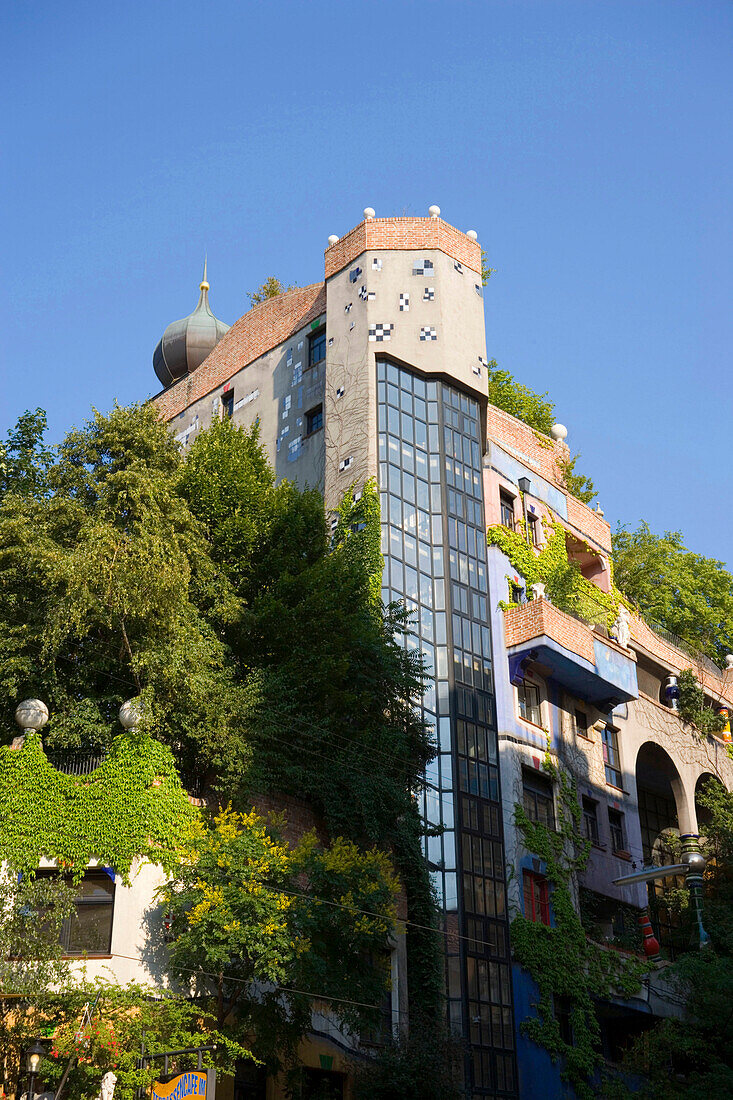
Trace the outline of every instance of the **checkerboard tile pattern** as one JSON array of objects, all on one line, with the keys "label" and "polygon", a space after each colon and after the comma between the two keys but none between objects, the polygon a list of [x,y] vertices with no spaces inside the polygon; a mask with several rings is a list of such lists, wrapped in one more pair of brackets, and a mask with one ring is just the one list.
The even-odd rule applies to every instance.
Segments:
[{"label": "checkerboard tile pattern", "polygon": [[394,323],[376,323],[369,325],[368,336],[369,341],[373,341],[380,342],[391,339],[391,335],[394,329]]}]

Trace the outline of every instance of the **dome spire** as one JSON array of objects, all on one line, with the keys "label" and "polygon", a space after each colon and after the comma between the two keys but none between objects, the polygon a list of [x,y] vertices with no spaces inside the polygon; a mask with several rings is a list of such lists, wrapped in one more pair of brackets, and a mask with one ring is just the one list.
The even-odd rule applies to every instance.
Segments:
[{"label": "dome spire", "polygon": [[166,387],[197,368],[228,330],[229,326],[218,320],[213,314],[208,300],[209,284],[207,276],[207,256],[205,256],[199,299],[195,309],[188,317],[168,325],[154,352],[153,365],[160,382]]}]

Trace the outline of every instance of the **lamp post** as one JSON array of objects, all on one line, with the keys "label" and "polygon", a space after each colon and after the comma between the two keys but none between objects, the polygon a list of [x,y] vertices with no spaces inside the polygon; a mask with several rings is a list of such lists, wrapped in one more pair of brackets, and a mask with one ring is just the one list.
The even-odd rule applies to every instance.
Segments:
[{"label": "lamp post", "polygon": [[37,1039],[32,1046],[26,1052],[26,1067],[29,1078],[28,1090],[27,1091],[28,1100],[34,1100],[35,1094],[35,1083],[41,1059],[46,1052],[43,1047]]}]

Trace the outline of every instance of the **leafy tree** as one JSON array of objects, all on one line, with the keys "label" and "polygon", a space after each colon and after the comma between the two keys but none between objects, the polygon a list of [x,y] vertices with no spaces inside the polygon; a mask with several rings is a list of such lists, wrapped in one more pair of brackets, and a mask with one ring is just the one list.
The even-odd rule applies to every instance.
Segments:
[{"label": "leafy tree", "polygon": [[460,1084],[462,1051],[460,1045],[446,1036],[411,1026],[409,1035],[390,1042],[370,1060],[357,1063],[353,1066],[355,1076],[354,1091],[355,1100],[458,1100],[466,1094]]},{"label": "leafy tree", "polygon": [[564,484],[569,493],[588,505],[598,496],[592,480],[588,477],[577,473],[575,469],[576,464],[581,455],[578,454],[559,463]]},{"label": "leafy tree", "polygon": [[[362,854],[351,842],[336,838],[327,849],[318,845],[315,834],[306,834],[293,849],[272,836],[261,817],[224,810],[214,819],[210,828],[202,828],[188,856],[173,879],[161,889],[161,901],[172,917],[171,972],[190,987],[199,1001],[207,1003],[219,1029],[236,1020],[236,1036],[253,1042],[257,1054],[276,1068],[283,1053],[293,1055],[298,1041],[311,1025],[311,998],[303,994],[312,991],[325,1001],[335,997],[334,1007],[341,1020],[355,1027],[373,1022],[374,1015],[353,1002],[378,1007],[389,979],[384,956],[395,918],[394,897],[398,888],[387,857],[375,850]],[[252,983],[257,983],[258,995],[251,996]]]},{"label": "leafy tree", "polygon": [[232,613],[233,597],[210,560],[203,531],[176,489],[176,475],[182,464],[178,448],[152,408],[135,406],[96,416],[83,429],[69,433],[47,475],[47,488],[40,492],[28,481],[25,494],[7,494],[0,509],[0,691],[6,737],[13,731],[9,718],[19,697],[36,694],[48,702],[53,716],[46,735],[48,745],[95,745],[110,741],[120,701],[138,694],[148,701],[147,726],[190,758],[214,766],[223,755],[235,766],[244,766],[246,752],[241,726],[247,706],[245,689],[238,684],[224,647],[203,612],[214,608],[220,620]]},{"label": "leafy tree", "polygon": [[489,266],[488,257],[483,247],[481,250],[481,265],[482,285],[487,285],[491,276],[498,270]]},{"label": "leafy tree", "polygon": [[661,536],[655,535],[644,521],[634,532],[620,526],[613,537],[614,574],[617,585],[639,607],[643,614],[679,636],[690,646],[705,653],[720,665],[725,664],[725,655],[733,650],[733,577],[720,561],[694,553],[684,546],[681,532],[666,532]]},{"label": "leafy tree", "polygon": [[68,962],[62,958],[60,939],[62,925],[72,912],[74,891],[60,884],[6,873],[0,879],[0,1053],[0,1081],[7,1092],[12,1091],[20,1069],[20,1062],[23,1050],[39,1034],[54,999],[51,990],[67,983],[69,975]]},{"label": "leafy tree", "polygon": [[286,287],[276,276],[270,276],[253,292],[249,294],[251,306],[254,306],[268,299],[274,298],[291,289],[295,288],[298,284],[292,284]]},{"label": "leafy tree", "polygon": [[665,972],[671,1006],[684,1005],[684,1015],[660,1022],[631,1047],[624,1061],[625,1076],[608,1082],[606,1095],[618,1100],[636,1097],[640,1100],[706,1100],[733,1094],[733,888],[733,796],[719,783],[712,781],[698,798],[710,813],[705,825],[704,851],[708,859],[705,881],[703,924],[711,940],[707,946],[691,950]]},{"label": "leafy tree", "polygon": [[5,443],[0,443],[0,499],[9,492],[24,494],[41,492],[45,485],[46,475],[52,460],[52,452],[43,444],[43,436],[47,427],[47,418],[43,409],[37,408],[33,412],[27,411],[20,416],[14,428],[9,431]]},{"label": "leafy tree", "polygon": [[491,360],[487,366],[488,382],[488,399],[490,403],[521,420],[536,430],[548,435],[555,420],[554,411],[555,407],[547,393],[539,394],[519,382],[507,371],[499,369],[496,360]]}]

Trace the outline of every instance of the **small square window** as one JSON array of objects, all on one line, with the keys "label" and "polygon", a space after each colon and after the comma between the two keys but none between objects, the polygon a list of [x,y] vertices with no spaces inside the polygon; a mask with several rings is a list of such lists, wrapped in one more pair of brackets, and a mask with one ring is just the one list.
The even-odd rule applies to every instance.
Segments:
[{"label": "small square window", "polygon": [[544,877],[525,870],[523,874],[524,909],[525,918],[534,922],[550,926],[549,890],[547,881]]},{"label": "small square window", "polygon": [[579,708],[574,708],[574,723],[576,735],[584,738],[589,739],[588,715],[585,711]]},{"label": "small square window", "polygon": [[221,395],[221,414],[223,418],[231,418],[234,410],[234,392],[232,388]]},{"label": "small square window", "polygon": [[309,338],[309,366],[311,367],[316,365],[325,359],[326,355],[326,329],[325,326],[312,334]]},{"label": "small square window", "polygon": [[517,687],[517,691],[519,706],[519,713],[524,720],[538,726],[542,725],[541,716],[540,694],[537,686],[526,681],[522,680]]},{"label": "small square window", "polygon": [[319,405],[306,413],[306,434],[310,435],[323,428],[323,405]]}]

